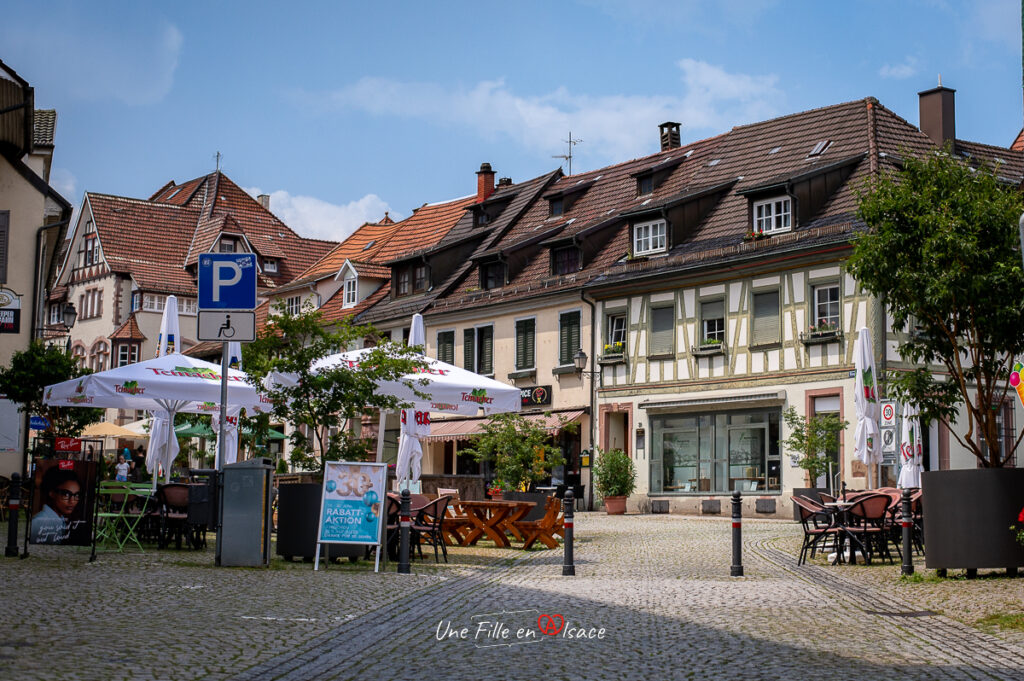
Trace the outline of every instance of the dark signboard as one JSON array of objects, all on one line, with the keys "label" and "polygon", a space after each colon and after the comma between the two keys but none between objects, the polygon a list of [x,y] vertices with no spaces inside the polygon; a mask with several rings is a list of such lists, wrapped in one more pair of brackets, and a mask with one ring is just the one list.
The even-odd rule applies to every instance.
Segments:
[{"label": "dark signboard", "polygon": [[30,522],[29,541],[33,544],[52,544],[86,546],[91,543],[97,468],[97,463],[51,459],[37,461],[34,473],[34,492],[29,509],[31,518]]},{"label": "dark signboard", "polygon": [[533,406],[550,405],[552,400],[552,386],[549,385],[545,386],[539,386],[525,387],[521,389],[521,402],[522,406]]},{"label": "dark signboard", "polygon": [[0,333],[20,333],[20,309],[5,308],[0,310]]}]

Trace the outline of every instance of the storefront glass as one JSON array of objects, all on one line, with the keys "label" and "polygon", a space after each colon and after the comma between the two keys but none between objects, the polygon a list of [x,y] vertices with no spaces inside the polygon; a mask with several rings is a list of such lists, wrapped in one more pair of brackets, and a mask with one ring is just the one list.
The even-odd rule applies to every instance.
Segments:
[{"label": "storefront glass", "polygon": [[745,492],[780,491],[781,465],[779,440],[781,408],[698,414],[693,413],[652,415],[650,419],[652,438],[652,454],[650,474],[650,493],[727,493],[737,489]]}]

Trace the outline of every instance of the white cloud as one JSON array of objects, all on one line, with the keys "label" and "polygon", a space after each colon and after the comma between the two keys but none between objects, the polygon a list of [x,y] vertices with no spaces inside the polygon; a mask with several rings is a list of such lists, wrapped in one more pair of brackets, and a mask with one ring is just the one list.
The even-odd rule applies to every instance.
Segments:
[{"label": "white cloud", "polygon": [[447,88],[435,83],[414,83],[367,77],[341,89],[325,93],[302,93],[303,104],[327,113],[333,110],[356,110],[378,115],[403,116],[428,120],[472,130],[485,139],[505,134],[522,145],[549,155],[562,152],[561,139],[569,129],[587,143],[576,152],[596,158],[619,159],[644,152],[656,138],[654,126],[669,119],[683,122],[685,132],[694,128],[716,133],[738,124],[758,121],[776,114],[783,95],[777,87],[777,76],[733,73],[703,61],[686,58],[678,62],[684,92],[683,96],[593,96],[571,93],[565,86],[546,94],[527,96],[516,93],[502,80],[483,81],[470,88]]},{"label": "white cloud", "polygon": [[1019,20],[1021,7],[1017,0],[977,0],[973,5],[973,18],[969,24],[971,33],[984,42],[995,43],[1004,49],[1016,53],[1021,47],[1021,21]]},{"label": "white cloud", "polygon": [[146,28],[80,26],[62,25],[59,20],[41,22],[37,25],[9,25],[0,29],[0,41],[8,52],[17,55],[19,73],[35,85],[46,83],[46,90],[66,90],[77,98],[93,100],[114,99],[129,105],[150,105],[162,101],[172,88],[184,39],[180,29],[169,23]]},{"label": "white cloud", "polygon": [[881,67],[879,71],[879,76],[883,78],[892,79],[904,79],[909,78],[917,74],[918,70],[918,60],[912,56],[908,56],[900,64],[886,64]]},{"label": "white cloud", "polygon": [[[299,234],[306,237],[339,241],[343,240],[365,222],[374,222],[383,218],[385,212],[390,210],[388,204],[375,194],[370,194],[344,205],[336,205],[311,196],[293,195],[283,190],[269,192],[270,200],[270,210],[292,229]],[[252,196],[268,193],[257,187],[244,189]],[[391,213],[391,218],[397,221],[400,217]]]}]

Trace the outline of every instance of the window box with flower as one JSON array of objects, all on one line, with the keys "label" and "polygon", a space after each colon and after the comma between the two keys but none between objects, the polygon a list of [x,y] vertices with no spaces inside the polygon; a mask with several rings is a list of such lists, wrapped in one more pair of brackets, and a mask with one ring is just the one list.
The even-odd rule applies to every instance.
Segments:
[{"label": "window box with flower", "polygon": [[602,354],[598,361],[601,364],[617,364],[625,362],[625,343],[620,341],[612,343],[604,344]]},{"label": "window box with flower", "polygon": [[800,341],[806,345],[810,345],[837,342],[840,340],[841,334],[838,323],[830,320],[822,319],[815,325],[809,326],[807,331],[800,334]]},{"label": "window box with flower", "polygon": [[726,345],[722,340],[715,338],[708,338],[701,341],[700,345],[691,347],[691,354],[695,356],[705,356],[724,355],[726,350]]},{"label": "window box with flower", "polygon": [[754,230],[750,230],[745,233],[743,240],[745,242],[758,241],[767,238],[768,235],[761,231]]}]

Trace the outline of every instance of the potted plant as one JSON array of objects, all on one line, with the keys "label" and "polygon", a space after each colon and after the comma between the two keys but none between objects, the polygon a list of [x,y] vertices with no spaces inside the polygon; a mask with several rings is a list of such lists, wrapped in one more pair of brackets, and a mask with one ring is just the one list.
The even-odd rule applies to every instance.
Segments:
[{"label": "potted plant", "polygon": [[827,485],[823,488],[817,484],[820,478],[829,473],[829,458],[827,453],[838,451],[840,433],[847,427],[848,423],[832,413],[816,414],[808,418],[799,415],[793,407],[789,407],[783,414],[783,418],[790,431],[790,436],[780,443],[791,452],[797,454],[799,467],[806,470],[807,488],[794,488],[793,496],[821,491],[829,491]]},{"label": "potted plant", "polygon": [[607,451],[598,451],[593,467],[596,489],[603,499],[607,514],[625,514],[626,500],[633,492],[636,484],[635,478],[636,474],[634,461],[619,448]]},{"label": "potted plant", "polygon": [[[533,484],[550,477],[552,468],[565,462],[560,448],[553,443],[550,432],[539,424],[517,413],[504,413],[492,416],[483,427],[483,433],[475,438],[469,447],[462,451],[480,460],[491,462],[496,478],[490,490],[493,499],[494,490],[505,495],[511,492],[527,492]],[[559,429],[573,431],[578,424],[562,421]]]}]

